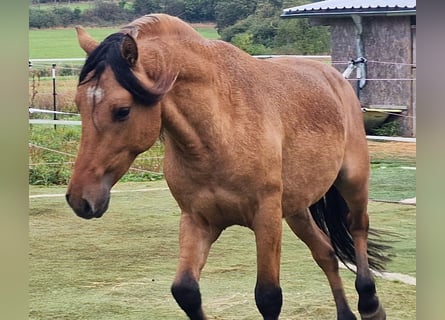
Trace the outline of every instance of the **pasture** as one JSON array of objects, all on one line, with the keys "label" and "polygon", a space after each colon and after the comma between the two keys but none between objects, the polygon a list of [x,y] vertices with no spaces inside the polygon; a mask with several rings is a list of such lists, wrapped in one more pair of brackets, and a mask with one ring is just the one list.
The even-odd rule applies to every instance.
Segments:
[{"label": "pasture", "polygon": [[[71,28],[43,29],[33,29],[29,30],[29,59],[58,59],[81,58],[85,57],[85,53],[79,46],[76,34],[75,27]],[[91,28],[85,27],[85,30],[93,36],[96,40],[101,41],[110,34],[119,30],[119,26],[115,27],[100,27]],[[202,36],[208,39],[219,39],[219,36],[215,28],[212,24],[195,24],[194,27]]]},{"label": "pasture", "polygon": [[[33,29],[29,30],[29,55],[30,59],[70,58],[81,58],[85,57],[85,54],[79,46],[77,40],[75,28],[41,29]],[[98,41],[102,40],[110,34],[117,31],[117,27],[113,28],[86,28]]]},{"label": "pasture", "polygon": [[[76,217],[66,203],[63,195],[67,187],[46,187],[30,186],[29,218],[30,260],[30,319],[187,319],[170,294],[170,286],[174,276],[177,261],[179,209],[167,189],[165,180],[149,182],[133,182],[119,183],[115,186],[109,210],[102,219],[87,221]],[[259,319],[253,296],[256,268],[254,235],[248,228],[232,227],[227,229],[213,247],[200,283],[203,297],[203,304],[211,319]],[[281,273],[284,301],[281,319],[332,319],[336,313],[329,287],[323,274],[313,261],[308,250],[285,224],[284,228]],[[374,164],[371,180],[371,197],[392,200],[415,196],[415,170],[400,168],[415,166],[415,145],[405,144],[369,142]],[[416,206],[371,201],[369,207],[372,227],[398,233],[399,237],[393,239],[393,260],[388,266],[387,271],[416,277]],[[416,319],[416,286],[396,280],[389,280],[377,277],[379,295],[387,311],[388,319]],[[342,271],[346,291],[354,310],[357,302],[354,286],[354,274],[347,270]],[[391,190],[396,184],[404,190]],[[397,146],[404,151],[397,154]],[[411,178],[403,178],[406,173]]]},{"label": "pasture", "polygon": [[[179,210],[168,190],[164,180],[152,182],[132,183],[120,183],[115,187],[109,211],[103,219],[91,221],[82,220],[74,216],[64,199],[65,186],[49,188],[30,186],[30,319],[185,319],[185,315],[174,302],[169,289],[175,272],[178,253],[178,232]],[[213,247],[200,283],[204,306],[212,319],[257,319],[259,315],[253,297],[253,288],[255,284],[256,257],[253,233],[246,228],[233,227],[228,229]],[[329,287],[324,276],[312,260],[308,249],[284,226],[281,282],[284,294],[283,319],[324,319],[334,317],[335,310]],[[389,238],[394,248],[389,254],[394,258],[388,266],[387,271],[415,277],[415,207],[390,203],[370,202],[371,227],[397,233],[397,237]],[[378,278],[377,283],[379,295],[390,319],[415,319],[415,284],[393,279]],[[407,161],[396,159],[388,160],[385,155],[372,169],[381,175],[396,176],[392,185],[385,185],[386,179],[370,179],[375,198],[390,194],[395,200],[415,195],[415,184],[412,178],[399,179],[405,167],[412,167],[413,157],[409,156]],[[354,287],[355,274],[342,269],[346,292],[355,311],[357,299]],[[404,186],[393,193],[391,187],[399,185],[401,180]]]},{"label": "pasture", "polygon": [[77,8],[83,11],[87,9],[93,9],[94,7],[94,2],[88,1],[79,1],[71,3],[55,2],[55,1],[51,3],[46,3],[30,4],[30,8],[38,9],[43,10],[52,10],[55,8],[69,8],[73,10]]}]

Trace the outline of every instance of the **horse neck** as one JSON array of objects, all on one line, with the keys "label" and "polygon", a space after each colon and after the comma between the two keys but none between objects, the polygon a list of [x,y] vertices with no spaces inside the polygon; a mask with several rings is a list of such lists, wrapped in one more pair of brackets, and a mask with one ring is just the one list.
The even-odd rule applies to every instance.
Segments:
[{"label": "horse neck", "polygon": [[162,102],[162,118],[164,134],[170,145],[185,155],[194,156],[201,156],[211,149],[215,151],[216,146],[223,138],[221,133],[230,123],[230,104],[224,102],[225,96],[221,94],[227,85],[220,77],[221,66],[212,59],[212,44],[204,41],[198,42],[191,42],[185,41],[180,44],[176,43],[171,56],[170,66],[175,66],[178,73],[178,78],[170,92],[166,95]]},{"label": "horse neck", "polygon": [[239,86],[227,77],[227,68],[236,68],[237,57],[227,58],[240,53],[221,41],[212,41],[199,37],[187,37],[181,38],[169,37],[149,38],[139,39],[142,64],[150,78],[155,79],[166,72],[178,74],[177,79],[172,89],[166,95],[161,102],[163,130],[165,139],[175,148],[188,155],[202,155],[204,150],[210,149],[214,152],[217,145],[220,146],[224,137],[221,132],[230,132],[231,120],[231,113],[235,112],[232,101],[227,101],[237,94],[233,92]]},{"label": "horse neck", "polygon": [[209,82],[202,82],[195,76],[182,75],[178,77],[177,81],[172,89],[164,98],[161,103],[162,111],[162,120],[164,135],[166,139],[170,139],[171,145],[180,151],[191,156],[202,155],[202,152],[217,140],[225,115],[219,112],[219,102],[213,88],[209,86]]}]

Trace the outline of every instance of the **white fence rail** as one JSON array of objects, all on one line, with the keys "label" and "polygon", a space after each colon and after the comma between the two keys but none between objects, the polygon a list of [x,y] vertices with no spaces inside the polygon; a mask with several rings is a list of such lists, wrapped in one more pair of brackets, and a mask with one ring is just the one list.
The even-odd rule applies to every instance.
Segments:
[{"label": "white fence rail", "polygon": [[[29,59],[29,67],[49,64],[50,63],[82,62],[85,61],[85,58],[54,58],[50,59]],[[29,124],[38,125],[81,125],[81,120],[60,120],[56,119],[52,120],[48,119],[29,119]],[[257,55],[252,56],[259,59],[265,59],[284,56],[289,57],[289,56],[305,58],[309,59],[326,60],[330,60],[332,56],[328,55]],[[416,138],[404,137],[398,137],[378,136],[368,135],[366,139],[371,140],[396,141],[401,142],[416,142]],[[30,113],[37,112],[46,113],[63,114],[63,112],[59,112],[55,111],[34,109],[32,111],[30,107]],[[339,62],[333,61],[332,64],[346,64],[349,62]],[[401,80],[399,79],[367,79],[370,80]],[[392,64],[396,64],[398,63],[385,62],[381,62],[375,61],[373,62]],[[415,81],[415,79],[403,79],[408,80]],[[410,116],[402,115],[405,117],[409,117]]]},{"label": "white fence rail", "polygon": [[[46,125],[81,125],[81,121],[79,120],[62,120],[40,119],[29,119],[29,124]],[[409,142],[416,143],[416,138],[403,137],[383,136],[378,136],[368,135],[366,136],[368,140],[379,140],[390,141],[405,142]]]}]

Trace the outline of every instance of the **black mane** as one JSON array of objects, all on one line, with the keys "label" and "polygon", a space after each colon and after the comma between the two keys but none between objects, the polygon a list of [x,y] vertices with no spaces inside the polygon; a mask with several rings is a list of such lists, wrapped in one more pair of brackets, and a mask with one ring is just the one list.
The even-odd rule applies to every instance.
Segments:
[{"label": "black mane", "polygon": [[[132,71],[130,63],[121,55],[121,44],[123,40],[127,35],[124,33],[115,33],[110,35],[102,42],[98,46],[88,57],[80,73],[79,80],[79,85],[94,80],[99,81],[107,65],[110,66],[116,79],[121,86],[131,93],[135,102],[145,105],[151,105],[155,103],[159,100],[159,95],[152,94],[137,78]],[[95,73],[89,78],[86,77],[91,72]]]}]

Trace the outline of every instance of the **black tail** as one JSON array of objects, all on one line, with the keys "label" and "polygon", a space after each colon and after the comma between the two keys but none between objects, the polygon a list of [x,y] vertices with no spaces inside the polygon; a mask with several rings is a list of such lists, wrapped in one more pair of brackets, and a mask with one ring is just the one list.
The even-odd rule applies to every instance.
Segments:
[{"label": "black tail", "polygon": [[[347,262],[356,265],[356,260],[353,240],[348,228],[347,217],[349,209],[345,201],[338,191],[336,187],[332,186],[328,191],[325,196],[309,208],[312,216],[316,223],[324,233],[330,237],[332,245],[339,260],[345,264],[349,269]],[[381,237],[382,231],[370,230],[368,238],[368,259],[370,268],[379,271],[383,271],[387,262],[391,260],[388,255],[383,254],[391,248]],[[369,236],[373,236],[372,240]]]}]

